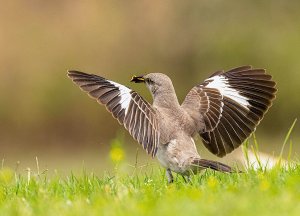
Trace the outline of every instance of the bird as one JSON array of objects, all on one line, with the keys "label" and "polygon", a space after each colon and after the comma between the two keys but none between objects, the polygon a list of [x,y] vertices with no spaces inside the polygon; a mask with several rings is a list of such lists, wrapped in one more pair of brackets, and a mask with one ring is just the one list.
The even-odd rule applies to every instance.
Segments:
[{"label": "bird", "polygon": [[198,133],[204,145],[211,153],[219,157],[225,156],[241,145],[254,131],[272,104],[277,92],[276,85],[271,75],[267,74],[265,69],[257,69],[250,66],[241,66],[226,71],[222,70],[214,73],[203,82],[196,85],[190,90],[180,105],[171,79],[163,73],[151,73],[132,77],[131,82],[138,83],[144,83],[151,93],[153,100],[152,105],[135,91],[126,86],[94,74],[90,74],[70,69],[67,74],[69,78],[91,97],[95,99],[106,108],[142,147],[150,155],[157,158],[160,164],[165,168],[167,179],[170,184],[174,181],[173,172],[182,175],[184,179],[204,169],[211,169],[229,173],[236,172],[233,168],[220,162],[201,158],[197,150],[194,138]]}]

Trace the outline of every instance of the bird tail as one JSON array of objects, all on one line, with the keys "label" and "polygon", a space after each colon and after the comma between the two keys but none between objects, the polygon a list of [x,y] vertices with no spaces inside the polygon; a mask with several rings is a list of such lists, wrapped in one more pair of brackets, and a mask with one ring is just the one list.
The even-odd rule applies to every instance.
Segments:
[{"label": "bird tail", "polygon": [[203,159],[195,159],[192,161],[192,165],[199,168],[209,168],[218,171],[222,172],[226,172],[231,173],[236,172],[233,168],[225,164],[215,161]]}]

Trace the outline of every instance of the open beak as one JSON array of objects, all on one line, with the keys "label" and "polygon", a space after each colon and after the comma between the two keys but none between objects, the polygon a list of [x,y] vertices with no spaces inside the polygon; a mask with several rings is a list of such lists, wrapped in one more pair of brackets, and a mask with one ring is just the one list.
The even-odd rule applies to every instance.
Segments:
[{"label": "open beak", "polygon": [[131,80],[131,82],[140,83],[141,83],[145,82],[145,78],[144,80],[143,76],[136,76],[134,75]]}]

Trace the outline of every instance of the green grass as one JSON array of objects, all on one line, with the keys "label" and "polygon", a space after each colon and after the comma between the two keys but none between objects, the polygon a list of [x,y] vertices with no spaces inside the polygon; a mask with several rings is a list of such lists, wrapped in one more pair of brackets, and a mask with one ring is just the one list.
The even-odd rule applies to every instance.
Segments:
[{"label": "green grass", "polygon": [[285,168],[276,168],[269,171],[257,171],[250,169],[245,173],[225,174],[207,170],[200,175],[192,176],[190,183],[185,183],[179,175],[173,184],[167,184],[163,170],[153,166],[154,171],[137,173],[132,175],[122,174],[118,171],[111,175],[97,176],[83,172],[81,176],[70,175],[66,177],[55,176],[48,178],[44,174],[28,176],[18,176],[8,169],[3,168],[0,172],[0,215],[110,215],[238,215],[300,215],[300,166]]},{"label": "green grass", "polygon": [[[279,215],[300,215],[300,168],[299,163],[293,162],[283,165],[282,160],[283,151],[295,124],[295,120],[288,132],[281,151],[277,165],[272,170],[267,170],[260,161],[258,154],[258,144],[254,135],[253,138],[254,143],[251,147],[261,168],[255,171],[249,162],[247,151],[250,144],[249,139],[243,147],[245,159],[248,159],[246,170],[242,173],[223,173],[207,170],[197,175],[191,176],[191,181],[187,183],[177,174],[173,184],[168,184],[165,175],[165,171],[156,165],[150,169],[144,166],[137,167],[138,151],[136,155],[136,163],[133,167],[133,174],[127,174],[116,167],[114,173],[97,176],[93,173],[89,174],[84,170],[80,176],[71,174],[65,178],[57,174],[51,177],[47,177],[47,172],[40,172],[38,159],[36,157],[36,171],[27,170],[27,175],[23,176],[8,168],[4,168],[4,159],[0,171],[0,215],[20,215],[24,216],[39,215],[57,215],[61,216],[68,215],[83,215],[87,216],[94,215],[176,215],[223,215],[228,215],[232,216],[239,215],[245,216],[249,215],[270,215],[274,216]],[[112,162],[121,165],[124,155],[121,139],[117,139],[112,141],[110,155]],[[289,153],[292,149],[291,141]],[[290,161],[290,153],[288,158]]]}]

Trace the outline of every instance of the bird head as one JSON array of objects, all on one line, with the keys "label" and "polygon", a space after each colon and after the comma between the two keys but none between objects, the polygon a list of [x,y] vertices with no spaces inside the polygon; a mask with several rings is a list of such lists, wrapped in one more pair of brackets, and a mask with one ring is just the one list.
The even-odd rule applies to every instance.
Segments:
[{"label": "bird head", "polygon": [[167,75],[160,73],[150,73],[146,75],[137,76],[133,76],[131,80],[131,82],[140,83],[145,83],[146,85],[153,95],[159,91],[165,91],[169,89],[170,88],[174,88],[170,79]]}]

